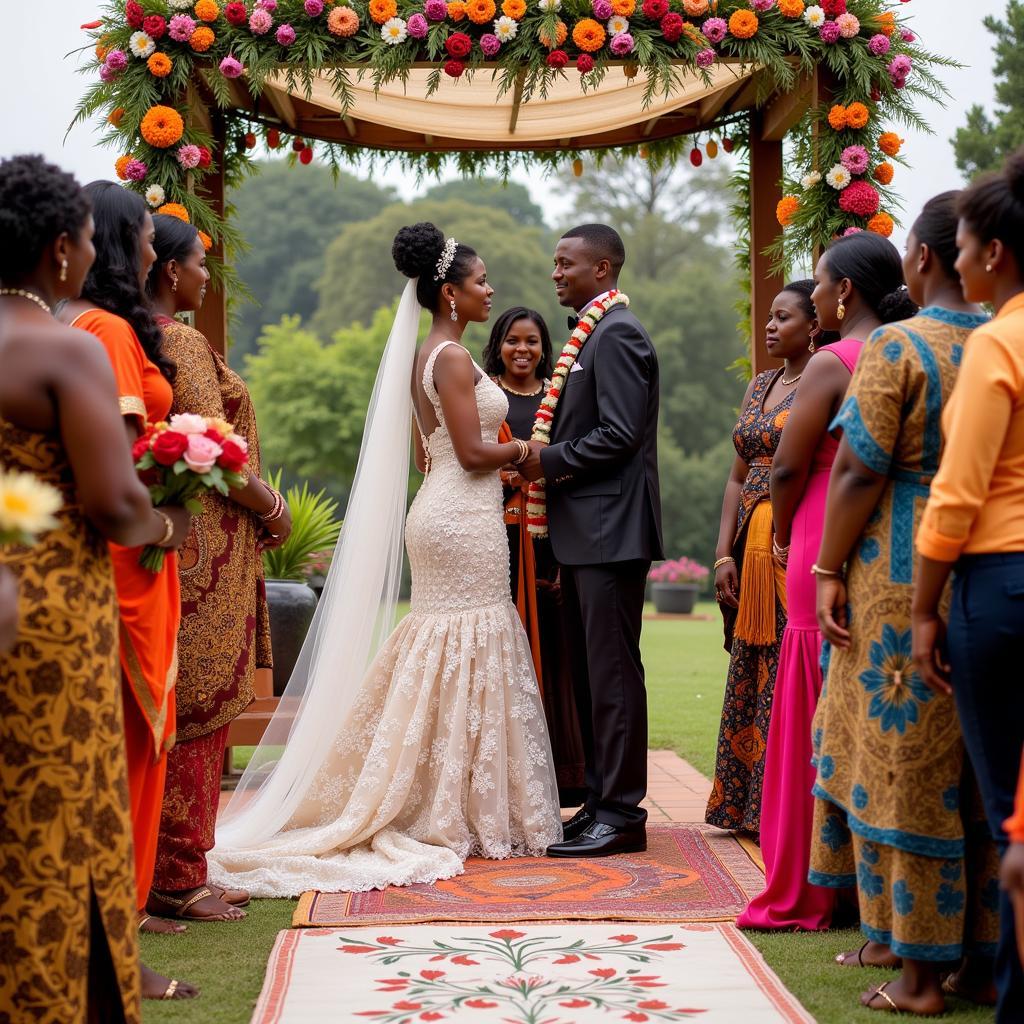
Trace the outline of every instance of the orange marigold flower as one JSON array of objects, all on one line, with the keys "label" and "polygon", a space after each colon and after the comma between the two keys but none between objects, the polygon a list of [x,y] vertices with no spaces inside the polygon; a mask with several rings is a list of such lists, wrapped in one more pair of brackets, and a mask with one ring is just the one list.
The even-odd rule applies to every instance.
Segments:
[{"label": "orange marigold flower", "polygon": [[841,131],[847,127],[848,123],[848,116],[847,107],[837,104],[831,107],[827,116],[829,124],[835,131]]},{"label": "orange marigold flower", "polygon": [[564,21],[559,20],[556,24],[555,29],[555,37],[553,40],[543,27],[537,32],[539,40],[547,49],[552,49],[563,44],[568,36],[568,28]]},{"label": "orange marigold flower", "polygon": [[205,22],[215,22],[220,13],[220,10],[215,0],[198,0],[194,8],[196,17]]},{"label": "orange marigold flower", "polygon": [[866,229],[887,238],[890,237],[894,229],[894,222],[892,217],[888,213],[880,212],[870,218],[866,225]]},{"label": "orange marigold flower", "polygon": [[525,0],[503,0],[502,7],[502,13],[506,16],[510,17],[517,21],[524,17],[527,10]]},{"label": "orange marigold flower", "polygon": [[198,231],[198,236],[203,246],[205,251],[209,251],[212,247],[213,241],[210,235],[202,231]]},{"label": "orange marigold flower", "polygon": [[853,129],[862,129],[867,125],[869,118],[869,110],[865,104],[858,102],[854,102],[847,107],[846,112],[848,126]]},{"label": "orange marigold flower", "polygon": [[142,119],[140,126],[140,133],[145,141],[156,148],[167,148],[175,144],[181,139],[184,129],[184,123],[182,117],[174,108],[163,105],[157,105],[150,108]]},{"label": "orange marigold flower", "polygon": [[888,156],[894,156],[898,154],[902,145],[903,140],[894,132],[885,132],[879,137],[878,142],[879,149]]},{"label": "orange marigold flower", "polygon": [[886,11],[877,15],[874,20],[880,32],[887,36],[891,36],[895,32],[896,28],[895,15],[890,11]]},{"label": "orange marigold flower", "polygon": [[893,165],[887,162],[881,162],[872,170],[872,175],[876,181],[883,185],[887,185],[892,182],[894,174],[894,169]]},{"label": "orange marigold flower", "polygon": [[795,19],[801,17],[805,8],[804,0],[779,0],[778,5],[779,12],[786,18]]},{"label": "orange marigold flower", "polygon": [[120,126],[121,121],[126,111],[124,107],[117,107],[109,113],[107,120],[109,124],[116,128]]},{"label": "orange marigold flower", "polygon": [[693,24],[689,22],[684,22],[683,27],[683,33],[693,42],[702,48],[707,45],[706,41],[697,27]]},{"label": "orange marigold flower", "polygon": [[485,24],[495,18],[496,12],[496,6],[494,0],[468,0],[465,4],[467,16],[474,24],[480,25]]},{"label": "orange marigold flower", "polygon": [[585,52],[595,52],[603,46],[606,39],[606,33],[604,27],[598,22],[591,18],[584,18],[576,23],[572,31],[572,39],[577,48]]},{"label": "orange marigold flower", "polygon": [[369,6],[368,10],[373,21],[377,24],[382,25],[391,18],[397,16],[397,7],[396,0],[370,0]]},{"label": "orange marigold flower", "polygon": [[102,63],[105,59],[107,54],[111,48],[108,42],[108,36],[104,34],[97,42],[95,46],[95,54],[97,59]]},{"label": "orange marigold flower", "polygon": [[115,162],[115,169],[117,176],[120,180],[127,180],[126,170],[128,163],[134,158],[130,155],[121,155]]},{"label": "orange marigold flower", "polygon": [[150,56],[147,61],[147,66],[149,70],[155,77],[162,78],[166,77],[171,73],[173,66],[171,58],[162,52],[157,51]]},{"label": "orange marigold flower", "polygon": [[215,35],[213,31],[206,26],[200,26],[194,30],[189,40],[191,48],[196,52],[202,53],[209,50],[215,40]]},{"label": "orange marigold flower", "polygon": [[780,225],[785,228],[791,223],[794,216],[801,206],[798,197],[791,195],[786,195],[777,203],[776,212],[777,220]]},{"label": "orange marigold flower", "polygon": [[458,22],[462,20],[466,17],[466,4],[461,0],[452,0],[447,4],[448,15],[454,21]]},{"label": "orange marigold flower", "polygon": [[636,9],[636,4],[635,0],[611,0],[612,10],[615,15],[628,18],[634,14]]},{"label": "orange marigold flower", "polygon": [[171,202],[164,204],[157,209],[155,213],[178,218],[186,223],[190,222],[189,214],[183,205]]},{"label": "orange marigold flower", "polygon": [[755,12],[745,9],[741,9],[734,12],[730,17],[728,23],[729,31],[735,38],[742,39],[752,38],[758,32],[759,22]]},{"label": "orange marigold flower", "polygon": [[357,13],[353,8],[346,6],[339,6],[331,10],[328,16],[327,23],[328,30],[334,35],[343,38],[351,37],[359,30],[359,18]]}]

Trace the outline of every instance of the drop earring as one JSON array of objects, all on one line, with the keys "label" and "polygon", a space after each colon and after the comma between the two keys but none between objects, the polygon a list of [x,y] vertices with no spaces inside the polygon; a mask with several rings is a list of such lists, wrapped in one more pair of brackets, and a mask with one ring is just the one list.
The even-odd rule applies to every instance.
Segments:
[{"label": "drop earring", "polygon": [[459,318],[456,309],[456,304],[453,298],[452,300],[451,298],[450,303],[451,310],[450,317],[453,322],[457,322]]},{"label": "drop earring", "polygon": [[60,270],[59,279],[61,282],[65,282],[67,279],[68,261],[65,257],[62,261]]},{"label": "drop earring", "polygon": [[178,279],[175,275],[172,280],[172,293],[176,293],[178,288]]},{"label": "drop earring", "polygon": [[812,335],[809,339],[808,350],[812,355],[816,351],[816,347],[814,341],[814,336]]},{"label": "drop earring", "polygon": [[846,308],[844,302],[840,298],[836,311],[836,316],[838,320],[842,321],[846,314]]}]

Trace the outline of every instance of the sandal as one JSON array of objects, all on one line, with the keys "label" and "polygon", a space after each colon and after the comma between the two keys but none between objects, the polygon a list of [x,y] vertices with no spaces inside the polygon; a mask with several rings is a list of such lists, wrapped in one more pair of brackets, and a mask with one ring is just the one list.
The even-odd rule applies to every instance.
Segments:
[{"label": "sandal", "polygon": [[[858,965],[862,968],[866,966],[863,960],[863,953],[870,941],[868,939],[860,948],[857,952],[857,957]],[[834,959],[837,964],[841,966],[846,966],[846,960],[849,954],[845,952],[837,953]]]},{"label": "sandal", "polygon": [[230,890],[217,886],[213,885],[208,887],[212,890],[213,895],[219,898],[224,902],[232,906],[242,908],[248,906],[251,901],[250,893],[244,890]]},{"label": "sandal", "polygon": [[244,919],[245,915],[226,917],[222,915],[214,915],[207,917],[187,913],[193,906],[202,900],[208,898],[216,899],[224,902],[206,885],[197,888],[187,895],[179,898],[156,890],[151,890],[149,899],[158,905],[158,911],[163,912],[159,904],[167,907],[166,916],[184,920],[200,922],[225,923]]},{"label": "sandal", "polygon": [[901,1010],[893,999],[884,989],[891,983],[888,981],[880,985],[872,994],[864,1005],[871,1009],[871,1003],[876,996],[881,996],[889,1006],[890,1011],[898,1015],[902,1014]]},{"label": "sandal", "polygon": [[174,999],[176,991],[179,985],[179,979],[171,979],[164,993],[161,997],[161,1000],[169,1000]]},{"label": "sandal", "polygon": [[[187,926],[174,924],[173,922],[156,917],[145,912],[140,912],[138,923],[139,931],[154,934],[184,934],[187,930]],[[159,922],[165,927],[145,927],[148,923],[154,921]]]}]

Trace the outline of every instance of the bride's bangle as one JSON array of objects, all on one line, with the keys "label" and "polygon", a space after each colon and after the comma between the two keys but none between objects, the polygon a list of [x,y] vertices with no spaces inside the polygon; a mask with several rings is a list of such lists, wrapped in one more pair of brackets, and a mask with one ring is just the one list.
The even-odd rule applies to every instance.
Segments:
[{"label": "bride's bangle", "polygon": [[517,446],[518,452],[517,457],[512,460],[514,465],[521,465],[528,457],[530,453],[529,445],[524,440],[517,438],[513,438],[513,443]]}]

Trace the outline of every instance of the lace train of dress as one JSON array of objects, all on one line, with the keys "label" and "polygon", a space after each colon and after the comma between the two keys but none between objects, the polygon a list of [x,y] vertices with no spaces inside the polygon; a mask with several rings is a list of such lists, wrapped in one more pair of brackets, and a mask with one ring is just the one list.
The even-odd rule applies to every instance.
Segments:
[{"label": "lace train of dress", "polygon": [[[491,858],[539,854],[561,838],[560,812],[550,745],[529,647],[509,591],[507,542],[498,473],[466,473],[456,459],[433,384],[433,363],[444,342],[429,357],[422,382],[440,423],[426,442],[431,465],[406,519],[406,546],[412,569],[412,609],[377,653],[344,720],[340,721],[330,757],[320,766],[309,791],[284,829],[255,847],[232,848],[219,843],[209,856],[209,878],[217,885],[243,886],[258,897],[291,897],[306,889],[353,891],[435,881],[461,873],[463,859],[476,854]],[[494,439],[507,410],[507,399],[484,374],[475,389],[483,437]]]}]

